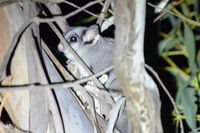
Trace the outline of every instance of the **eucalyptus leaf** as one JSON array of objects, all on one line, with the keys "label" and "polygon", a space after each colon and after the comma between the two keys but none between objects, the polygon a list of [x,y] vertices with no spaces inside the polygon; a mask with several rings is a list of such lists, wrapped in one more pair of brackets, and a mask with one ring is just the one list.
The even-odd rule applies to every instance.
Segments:
[{"label": "eucalyptus leaf", "polygon": [[189,16],[190,12],[187,5],[184,3],[182,3],[181,6],[182,11],[184,15],[185,16]]},{"label": "eucalyptus leaf", "polygon": [[80,20],[79,24],[80,23],[88,23],[93,21],[97,19],[97,17],[96,16],[93,16]]},{"label": "eucalyptus leaf", "polygon": [[160,42],[158,46],[158,52],[161,56],[162,53],[167,51],[173,48],[175,44],[179,42],[179,39],[177,38],[171,37],[167,39],[165,39],[161,41]]},{"label": "eucalyptus leaf", "polygon": [[168,33],[169,36],[173,36],[177,34],[177,31],[180,31],[180,29],[182,22],[180,19],[176,19],[178,18],[174,16],[169,14],[170,15],[166,18],[168,18],[170,23],[172,27],[171,28],[169,26],[169,30],[170,29],[172,30]]},{"label": "eucalyptus leaf", "polygon": [[189,66],[192,72],[192,74],[196,73],[195,57],[196,53],[196,47],[194,37],[193,31],[191,29],[185,22],[184,25],[184,43],[186,47],[186,50],[188,54],[188,60]]},{"label": "eucalyptus leaf", "polygon": [[173,29],[176,27],[177,27],[177,18],[175,16],[171,15],[168,16],[170,17],[168,17],[171,24],[174,28]]},{"label": "eucalyptus leaf", "polygon": [[163,39],[163,40],[159,42],[158,47],[158,52],[160,56],[164,51],[167,45],[172,39],[173,38],[169,38],[167,39]]},{"label": "eucalyptus leaf", "polygon": [[174,38],[173,40],[169,41],[167,46],[166,47],[165,51],[168,51],[174,47],[176,47],[174,46],[178,43],[180,43],[180,42],[179,38]]},{"label": "eucalyptus leaf", "polygon": [[199,85],[198,76],[193,76],[195,77],[192,77],[191,81],[191,85],[196,89],[200,88],[199,87]]},{"label": "eucalyptus leaf", "polygon": [[184,38],[182,34],[182,32],[179,28],[179,31],[177,33],[179,39],[183,44],[184,42]]},{"label": "eucalyptus leaf", "polygon": [[[181,103],[181,97],[182,95],[181,94],[182,90],[184,87],[185,80],[184,82],[181,76],[177,74],[176,77],[177,82],[176,82],[178,89],[176,95],[176,104],[180,105]],[[183,107],[181,106],[180,106],[181,108]]]},{"label": "eucalyptus leaf", "polygon": [[180,93],[180,96],[181,104],[183,108],[183,112],[186,118],[186,121],[189,127],[193,130],[197,129],[196,128],[196,118],[197,108],[197,104],[195,103],[197,100],[197,98],[195,96],[195,92],[194,88],[188,87],[184,88],[183,88]]},{"label": "eucalyptus leaf", "polygon": [[184,76],[179,73],[178,72],[175,76],[177,81],[176,82],[178,90],[177,89],[176,98],[176,103],[180,105],[181,103],[181,99],[182,93],[181,95],[182,90],[188,86],[189,86],[191,81],[190,82],[190,78]]}]

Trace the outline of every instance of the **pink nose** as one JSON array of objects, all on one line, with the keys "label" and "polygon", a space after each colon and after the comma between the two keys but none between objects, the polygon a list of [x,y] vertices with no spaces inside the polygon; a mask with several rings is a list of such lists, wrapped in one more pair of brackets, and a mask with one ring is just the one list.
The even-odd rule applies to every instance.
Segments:
[{"label": "pink nose", "polygon": [[60,51],[64,50],[64,48],[62,44],[60,44],[59,43],[58,48]]}]

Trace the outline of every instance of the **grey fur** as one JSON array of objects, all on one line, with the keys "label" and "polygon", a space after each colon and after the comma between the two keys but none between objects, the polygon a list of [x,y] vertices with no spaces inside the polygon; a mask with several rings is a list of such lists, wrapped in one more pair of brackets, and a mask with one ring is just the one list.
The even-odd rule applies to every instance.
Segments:
[{"label": "grey fur", "polygon": [[[82,59],[91,70],[95,73],[97,73],[112,65],[113,55],[115,44],[114,46],[114,41],[112,38],[108,38],[100,36],[97,29],[92,29],[98,27],[92,26],[88,28],[86,27],[79,27],[71,28],[65,33],[64,34],[65,39],[68,41],[71,46]],[[108,90],[112,90],[112,93],[116,91],[116,95],[114,94],[113,96],[118,98],[122,95],[121,94],[119,95],[119,91],[122,92],[121,91],[118,81],[115,76],[114,71],[111,71],[108,76],[109,76],[108,80],[106,81],[105,86]],[[127,131],[127,116],[126,111],[125,111],[118,121],[116,126],[118,130],[122,133],[126,133]],[[94,30],[94,34],[96,34],[95,38],[90,42],[85,42],[83,38],[85,37],[85,32],[89,29]],[[63,50],[64,54],[66,55],[69,60],[68,62],[73,63],[75,63],[73,57],[68,54],[67,50]],[[77,39],[77,41],[75,42],[70,42],[70,38],[74,35]],[[88,76],[83,73],[85,72],[81,72],[82,76],[82,77],[86,76]]]}]

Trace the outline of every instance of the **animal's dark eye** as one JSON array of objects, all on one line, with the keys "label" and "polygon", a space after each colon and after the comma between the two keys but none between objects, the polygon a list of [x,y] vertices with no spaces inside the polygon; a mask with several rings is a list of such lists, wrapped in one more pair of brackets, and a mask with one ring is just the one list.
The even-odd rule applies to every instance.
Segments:
[{"label": "animal's dark eye", "polygon": [[69,41],[72,42],[77,42],[77,37],[76,36],[72,36]]}]

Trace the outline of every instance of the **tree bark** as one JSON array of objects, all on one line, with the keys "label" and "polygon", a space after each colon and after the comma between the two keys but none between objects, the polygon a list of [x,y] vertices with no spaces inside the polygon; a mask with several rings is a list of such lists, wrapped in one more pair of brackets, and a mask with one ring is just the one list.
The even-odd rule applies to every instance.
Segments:
[{"label": "tree bark", "polygon": [[129,133],[158,133],[162,132],[162,128],[160,118],[160,102],[158,89],[155,83],[147,73],[144,67],[145,65],[143,49],[144,45],[144,32],[145,26],[146,4],[146,0],[115,0],[115,21],[116,25],[115,38],[116,42],[115,61],[115,70],[118,77],[120,81],[121,86],[125,95],[127,99],[127,107],[129,118]]}]

